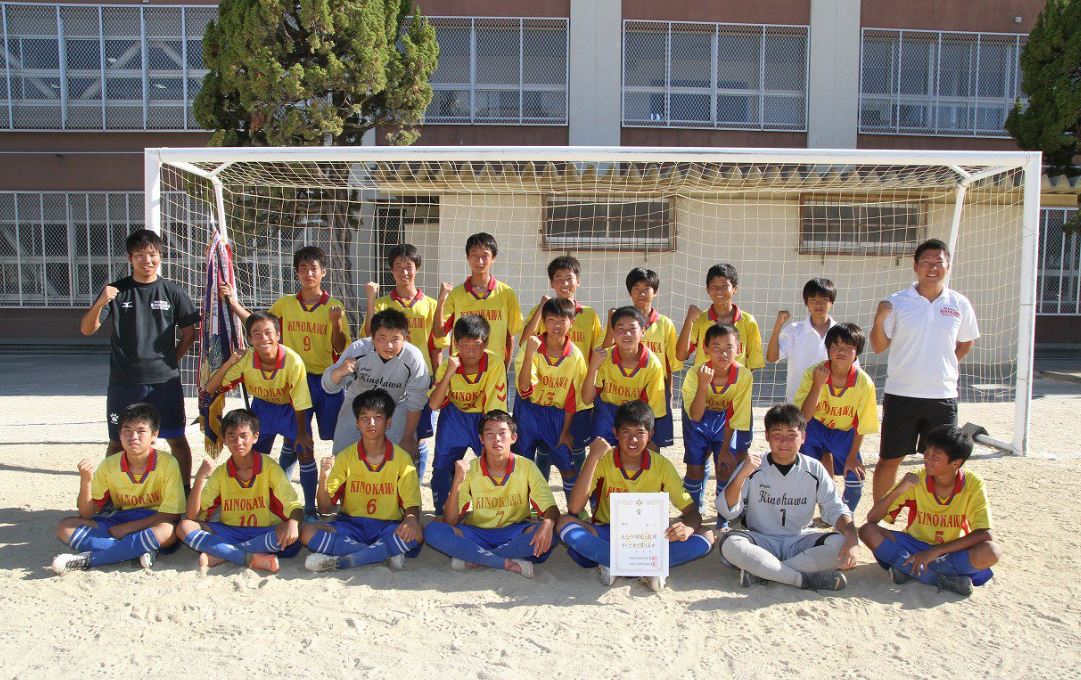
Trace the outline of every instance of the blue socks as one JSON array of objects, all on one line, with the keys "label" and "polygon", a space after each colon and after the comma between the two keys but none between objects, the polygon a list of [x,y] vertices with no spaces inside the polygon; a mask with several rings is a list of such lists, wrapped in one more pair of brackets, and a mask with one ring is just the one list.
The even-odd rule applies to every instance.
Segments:
[{"label": "blue socks", "polygon": [[877,559],[922,582],[931,585],[938,585],[937,575],[967,575],[971,577],[974,585],[981,585],[991,578],[992,574],[991,569],[976,569],[971,563],[967,550],[950,553],[928,565],[928,570],[922,574],[916,574],[904,563],[913,553],[906,549],[897,541],[887,539],[883,540],[873,553]]},{"label": "blue socks", "polygon": [[237,548],[247,553],[260,553],[273,554],[281,552],[283,548],[278,539],[276,531],[269,529],[264,533],[237,545]]},{"label": "blue socks", "polygon": [[204,552],[241,566],[246,566],[247,552],[232,544],[222,537],[200,529],[189,533],[184,537],[183,542],[198,552]]},{"label": "blue socks", "polygon": [[685,541],[673,541],[669,542],[669,566],[672,567],[680,565],[699,558],[707,554],[713,545],[703,536],[698,534],[694,534]]},{"label": "blue socks", "polygon": [[[534,558],[534,549],[531,542],[535,533],[536,530],[523,532],[508,542],[491,550],[492,554],[507,558],[528,559],[531,561],[542,561],[546,559],[548,555],[546,554],[539,558]],[[554,547],[557,537],[553,536],[552,546]]]},{"label": "blue socks", "polygon": [[852,471],[845,475],[844,484],[844,490],[842,495],[842,499],[846,506],[854,513],[862,495],[863,483]]},{"label": "blue socks", "polygon": [[442,516],[443,512],[443,508],[449,494],[453,477],[453,470],[435,467],[432,468],[431,486],[435,508],[435,515]]},{"label": "blue socks", "polygon": [[314,552],[338,556],[343,556],[361,550],[367,546],[343,534],[324,531],[317,531],[312,537],[308,544],[309,549]]},{"label": "blue socks", "polygon": [[691,497],[697,507],[701,509],[703,502],[705,483],[705,479],[695,479],[685,476],[683,480],[683,485],[685,489]]},{"label": "blue socks", "polygon": [[304,497],[304,510],[306,515],[314,515],[316,512],[316,496],[318,480],[318,473],[316,463],[314,459],[300,462],[300,482]]},{"label": "blue socks", "polygon": [[418,458],[416,466],[419,481],[423,483],[424,477],[430,458],[430,449],[428,443],[428,439],[422,439],[418,444]]},{"label": "blue socks", "polygon": [[287,478],[291,478],[292,474],[292,469],[297,463],[297,457],[293,448],[293,442],[289,440],[284,440],[279,455],[279,464],[285,472]]},{"label": "blue socks", "polygon": [[569,503],[571,492],[579,476],[578,471],[572,471],[572,475],[568,477],[562,477],[562,487],[568,502]]},{"label": "blue socks", "polygon": [[112,564],[127,561],[138,557],[145,553],[157,551],[160,547],[160,543],[151,529],[147,528],[141,531],[135,532],[119,539],[113,539],[113,544],[103,549],[91,551],[91,566],[98,566]]},{"label": "blue socks", "polygon": [[[508,557],[482,548],[468,539],[455,533],[454,528],[442,522],[433,522],[426,527],[425,534],[426,541],[430,546],[443,553],[466,562],[485,566],[496,569],[504,569]],[[532,555],[532,548],[528,554]]]},{"label": "blue socks", "polygon": [[583,526],[572,522],[565,526],[559,535],[561,540],[569,547],[584,557],[601,565],[609,566],[610,548],[609,542],[593,534]]},{"label": "blue socks", "polygon": [[336,565],[340,568],[349,568],[381,562],[393,556],[406,553],[416,548],[419,544],[415,541],[404,541],[395,533],[391,533],[387,536],[384,536],[369,546],[363,546],[359,549],[341,557]]}]

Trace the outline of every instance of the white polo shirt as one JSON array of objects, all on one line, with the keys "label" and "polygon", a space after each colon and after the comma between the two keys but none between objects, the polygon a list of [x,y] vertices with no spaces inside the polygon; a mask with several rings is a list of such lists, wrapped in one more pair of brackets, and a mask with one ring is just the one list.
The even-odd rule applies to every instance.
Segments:
[{"label": "white polo shirt", "polygon": [[914,284],[906,289],[893,294],[888,299],[893,308],[883,325],[885,333],[891,340],[885,387],[885,393],[901,396],[932,399],[957,398],[958,362],[955,352],[955,343],[973,341],[980,336],[975,315],[970,302],[964,295],[947,288],[932,302],[920,295]]},{"label": "white polo shirt", "polygon": [[[806,369],[827,359],[828,355],[824,342],[824,335],[820,336],[811,324],[810,317],[800,321],[789,322],[781,329],[778,340],[779,359],[787,359],[786,401],[792,403],[796,395],[803,375]],[[829,325],[827,330],[838,324],[833,318],[828,317]]]}]

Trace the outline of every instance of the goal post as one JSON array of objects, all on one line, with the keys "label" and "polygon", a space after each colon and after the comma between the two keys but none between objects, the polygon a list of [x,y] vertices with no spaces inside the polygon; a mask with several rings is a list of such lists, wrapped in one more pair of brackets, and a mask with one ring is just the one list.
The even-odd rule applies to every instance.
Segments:
[{"label": "goal post", "polygon": [[[146,225],[167,238],[166,274],[195,291],[209,234],[216,229],[233,242],[239,296],[250,308],[266,308],[279,296],[295,292],[291,254],[303,245],[321,245],[331,260],[324,286],[345,302],[354,335],[364,315],[364,284],[394,285],[383,257],[390,246],[405,241],[416,245],[424,258],[417,285],[433,296],[442,280],[458,284],[467,276],[464,243],[470,232],[491,232],[500,244],[493,274],[516,289],[526,315],[550,287],[545,267],[556,255],[575,255],[582,265],[579,301],[603,310],[630,303],[623,281],[631,267],[653,268],[662,280],[654,307],[680,327],[689,305],[706,306],[705,273],[711,264],[730,261],[741,274],[735,304],[758,319],[764,349],[781,308],[797,319],[807,316],[800,293],[807,278],[824,275],[838,285],[833,317],[858,323],[868,334],[877,302],[912,281],[912,252],[917,242],[935,236],[952,245],[951,284],[973,301],[982,336],[961,366],[960,390],[962,402],[1013,404],[1012,432],[991,432],[1021,455],[1026,451],[1030,417],[1041,158],[1038,152],[1002,152],[590,147],[248,147],[244,148],[162,148],[145,150]],[[755,371],[755,408],[784,400],[786,382],[784,362]],[[886,355],[873,355],[868,347],[859,358],[881,389]],[[673,391],[678,409],[681,378],[677,374]]]}]

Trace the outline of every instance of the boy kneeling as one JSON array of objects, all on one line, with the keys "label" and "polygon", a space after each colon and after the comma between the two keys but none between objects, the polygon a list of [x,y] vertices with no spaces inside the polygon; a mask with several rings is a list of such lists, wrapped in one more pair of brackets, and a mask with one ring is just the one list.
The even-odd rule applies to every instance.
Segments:
[{"label": "boy kneeling", "polygon": [[[228,562],[276,574],[279,569],[278,557],[293,557],[299,552],[298,531],[304,517],[303,506],[280,465],[270,456],[252,450],[260,435],[258,417],[248,409],[235,409],[222,418],[221,431],[231,457],[215,469],[211,461],[205,459],[198,471],[188,503],[187,517],[177,525],[177,537],[199,553],[199,566],[204,569]],[[208,521],[215,511],[220,511],[219,521]]]},{"label": "boy kneeling", "polygon": [[[806,435],[806,421],[799,408],[791,404],[775,405],[765,415],[764,424],[770,452],[763,461],[761,454],[750,453],[716,499],[717,511],[731,521],[743,514],[747,530],[729,531],[722,540],[720,548],[723,561],[741,570],[740,582],[745,588],[766,579],[805,589],[838,591],[846,586],[846,578],[838,569],[848,569],[855,565],[858,540],[851,513],[839,497],[831,475],[818,461],[799,453]],[[817,504],[823,519],[840,533],[815,531],[809,528]]]},{"label": "boy kneeling", "polygon": [[418,475],[411,456],[386,438],[386,432],[396,406],[392,396],[383,388],[374,388],[355,397],[351,405],[361,440],[343,449],[333,457],[324,457],[321,462],[317,501],[320,513],[329,514],[337,503],[341,505],[337,518],[327,524],[306,524],[301,534],[302,541],[312,552],[304,562],[309,571],[320,572],[384,562],[394,572],[405,568],[405,557],[414,558],[420,552],[423,535],[419,520],[421,499]]},{"label": "boy kneeling", "polygon": [[[94,470],[91,460],[85,459],[78,464],[80,486],[77,502],[79,516],[62,519],[55,533],[58,539],[80,552],[56,555],[51,569],[57,574],[125,561],[138,558],[142,568],[151,568],[159,549],[174,544],[174,526],[184,509],[184,492],[178,463],[169,453],[155,451],[153,444],[159,433],[160,417],[158,411],[149,403],[135,403],[119,412],[118,424],[122,453],[109,456]],[[103,512],[108,504],[115,512]]]},{"label": "boy kneeling", "polygon": [[[1001,559],[1001,548],[992,540],[990,511],[982,479],[975,472],[960,469],[972,452],[973,440],[960,428],[944,425],[931,430],[925,441],[924,468],[918,474],[910,473],[868,511],[867,523],[860,528],[859,537],[873,552],[879,564],[890,572],[894,583],[901,584],[913,578],[925,583],[966,596],[973,592],[973,586],[982,585],[992,577],[991,567]],[[908,508],[908,524],[903,532],[885,529],[877,525],[884,518],[892,524],[903,508]]]}]

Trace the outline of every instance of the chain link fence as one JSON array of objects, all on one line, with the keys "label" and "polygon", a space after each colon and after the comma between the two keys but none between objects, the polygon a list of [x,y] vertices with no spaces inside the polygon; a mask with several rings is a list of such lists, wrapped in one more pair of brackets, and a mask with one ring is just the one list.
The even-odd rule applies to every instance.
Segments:
[{"label": "chain link fence", "polygon": [[1007,137],[1004,126],[1007,115],[1021,94],[1020,53],[1028,36],[1021,34],[959,33],[905,30],[864,29],[861,43],[860,132],[871,133],[984,137]]},{"label": "chain link fence", "polygon": [[1041,209],[1038,284],[1037,315],[1081,315],[1081,234],[1064,232],[1063,224],[1075,213],[1077,209],[1055,208]]}]

